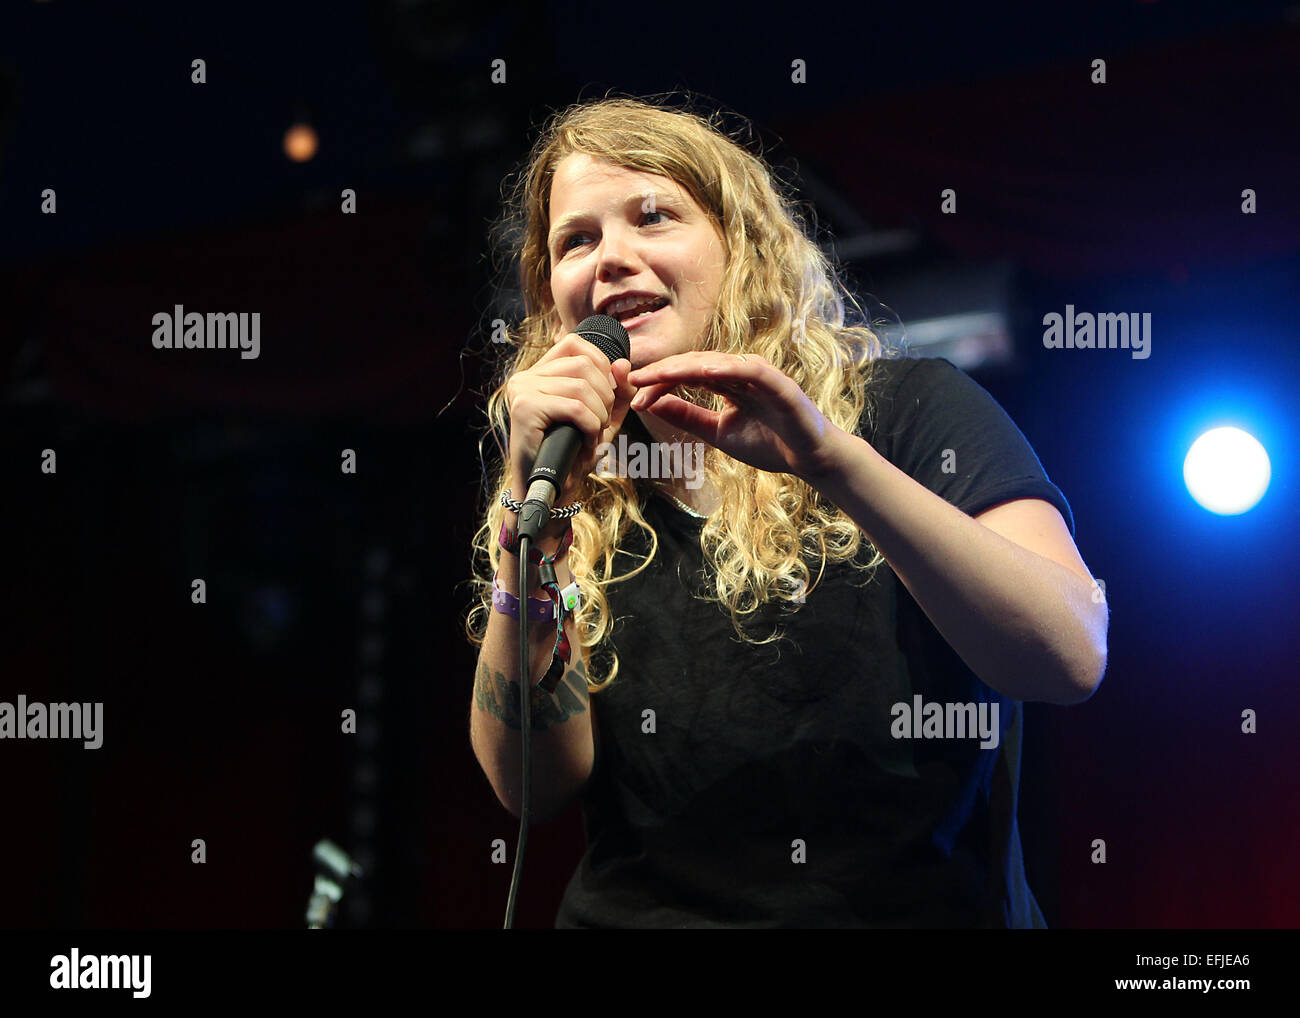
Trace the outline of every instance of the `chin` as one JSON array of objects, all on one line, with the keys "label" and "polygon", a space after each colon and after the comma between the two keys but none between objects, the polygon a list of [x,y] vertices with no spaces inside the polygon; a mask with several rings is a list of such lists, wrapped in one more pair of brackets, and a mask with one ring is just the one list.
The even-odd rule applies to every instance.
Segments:
[{"label": "chin", "polygon": [[631,357],[634,367],[646,366],[664,358],[674,352],[673,345],[670,341],[651,335],[643,335],[639,333],[629,333],[629,342]]}]

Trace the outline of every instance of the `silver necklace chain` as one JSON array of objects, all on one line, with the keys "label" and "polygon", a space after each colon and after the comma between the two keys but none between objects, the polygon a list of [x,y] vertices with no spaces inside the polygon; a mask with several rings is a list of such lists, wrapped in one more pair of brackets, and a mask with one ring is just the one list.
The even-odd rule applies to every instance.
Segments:
[{"label": "silver necklace chain", "polygon": [[674,503],[680,509],[692,517],[699,519],[708,519],[705,515],[699,513],[667,491],[662,488],[655,486],[654,490]]}]

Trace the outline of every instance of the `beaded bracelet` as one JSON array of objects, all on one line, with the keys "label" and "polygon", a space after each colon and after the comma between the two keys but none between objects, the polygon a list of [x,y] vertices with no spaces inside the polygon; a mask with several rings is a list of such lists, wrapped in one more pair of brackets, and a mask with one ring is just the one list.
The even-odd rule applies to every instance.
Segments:
[{"label": "beaded bracelet", "polygon": [[[581,512],[583,507],[581,502],[574,502],[567,506],[551,509],[549,515],[551,519],[569,519]],[[502,506],[518,515],[523,511],[523,504],[512,498],[507,490],[502,490],[500,501]]]}]

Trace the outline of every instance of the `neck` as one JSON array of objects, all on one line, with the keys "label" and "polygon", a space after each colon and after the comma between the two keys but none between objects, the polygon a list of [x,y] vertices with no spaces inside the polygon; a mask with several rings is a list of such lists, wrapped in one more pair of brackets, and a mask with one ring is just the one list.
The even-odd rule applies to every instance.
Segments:
[{"label": "neck", "polygon": [[[720,501],[715,488],[706,476],[697,473],[690,482],[694,487],[688,485],[686,476],[655,479],[657,486],[703,515],[710,515],[717,507]],[[696,436],[675,429],[662,420],[649,413],[638,413],[638,418],[654,442],[662,446],[681,445],[684,463],[688,451],[695,443],[704,444]]]},{"label": "neck", "polygon": [[663,444],[686,443],[699,440],[686,433],[676,430],[660,418],[650,413],[638,412],[637,415],[640,422],[649,433],[654,442]]}]

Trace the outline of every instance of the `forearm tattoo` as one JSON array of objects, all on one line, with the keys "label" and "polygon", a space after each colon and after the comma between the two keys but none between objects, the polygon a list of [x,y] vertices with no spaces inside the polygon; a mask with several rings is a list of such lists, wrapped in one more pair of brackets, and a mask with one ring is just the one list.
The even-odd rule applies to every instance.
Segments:
[{"label": "forearm tattoo", "polygon": [[[548,694],[534,686],[532,691],[530,723],[532,731],[542,731],[562,723],[570,717],[587,711],[589,703],[585,663],[576,657],[566,669],[553,694]],[[515,730],[521,730],[519,683],[492,669],[480,660],[475,678],[475,703],[480,710],[497,718],[508,727]]]}]

